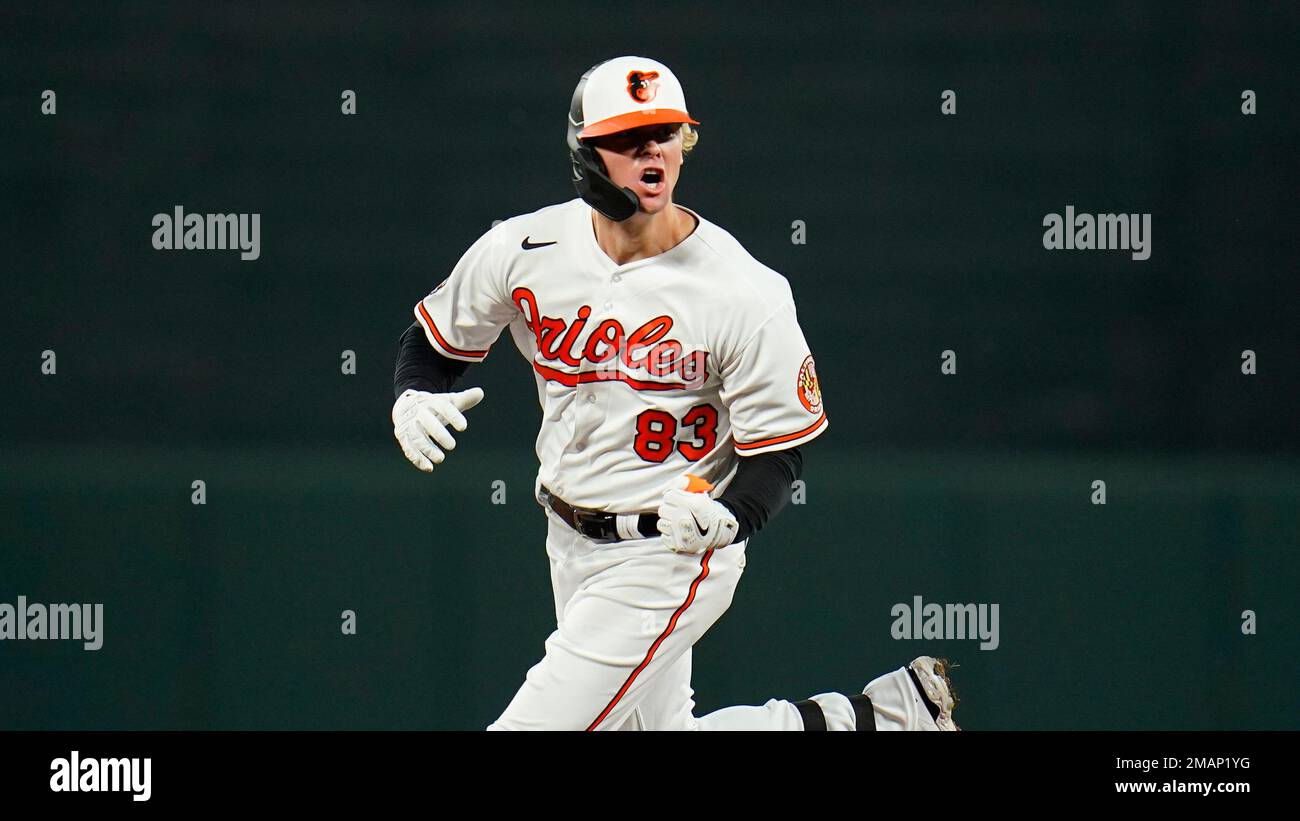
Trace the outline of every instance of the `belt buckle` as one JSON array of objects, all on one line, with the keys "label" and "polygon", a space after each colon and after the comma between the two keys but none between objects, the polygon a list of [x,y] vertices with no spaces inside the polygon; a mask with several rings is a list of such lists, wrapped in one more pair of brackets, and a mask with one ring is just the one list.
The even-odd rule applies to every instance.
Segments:
[{"label": "belt buckle", "polygon": [[573,513],[575,530],[595,543],[606,544],[620,541],[618,534],[605,523],[598,519],[605,514],[574,509]]}]

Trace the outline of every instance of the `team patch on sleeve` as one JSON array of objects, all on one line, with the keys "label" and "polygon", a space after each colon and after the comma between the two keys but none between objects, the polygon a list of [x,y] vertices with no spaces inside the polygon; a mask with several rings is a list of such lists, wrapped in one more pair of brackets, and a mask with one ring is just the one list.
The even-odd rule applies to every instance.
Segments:
[{"label": "team patch on sleeve", "polygon": [[796,393],[801,404],[810,414],[820,415],[822,411],[822,398],[814,361],[812,356],[808,354],[800,367],[796,379]]},{"label": "team patch on sleeve", "polygon": [[744,346],[723,367],[720,397],[729,411],[729,422],[736,452],[742,455],[753,455],[798,446],[820,435],[827,427],[826,411],[812,354],[799,327],[793,304],[787,303],[763,321]]}]

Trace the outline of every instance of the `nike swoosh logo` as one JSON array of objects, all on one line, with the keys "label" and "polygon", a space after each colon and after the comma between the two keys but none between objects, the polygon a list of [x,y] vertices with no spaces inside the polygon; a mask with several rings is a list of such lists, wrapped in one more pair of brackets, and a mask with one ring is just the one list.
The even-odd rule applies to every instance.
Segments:
[{"label": "nike swoosh logo", "polygon": [[530,237],[525,237],[521,244],[521,247],[524,251],[557,244],[558,241],[554,241],[534,243],[530,242]]},{"label": "nike swoosh logo", "polygon": [[694,521],[698,532],[701,537],[708,538],[708,530],[702,527],[698,519],[693,512],[691,514]]}]

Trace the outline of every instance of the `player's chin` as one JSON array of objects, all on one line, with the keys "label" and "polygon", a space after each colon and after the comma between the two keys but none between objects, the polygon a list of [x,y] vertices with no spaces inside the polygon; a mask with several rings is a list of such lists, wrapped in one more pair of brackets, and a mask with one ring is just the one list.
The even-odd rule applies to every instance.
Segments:
[{"label": "player's chin", "polygon": [[671,203],[671,189],[665,180],[653,185],[648,185],[638,180],[632,187],[638,198],[641,211],[652,214],[665,210]]}]

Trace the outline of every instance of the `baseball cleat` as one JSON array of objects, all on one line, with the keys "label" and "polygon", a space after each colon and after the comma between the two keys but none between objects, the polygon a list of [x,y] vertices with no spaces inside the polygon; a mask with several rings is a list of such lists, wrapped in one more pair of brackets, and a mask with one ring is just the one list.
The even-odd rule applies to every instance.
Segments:
[{"label": "baseball cleat", "polygon": [[868,683],[862,692],[870,699],[877,730],[925,731],[954,731],[959,729],[952,719],[952,713],[957,701],[947,674],[950,663],[927,656],[922,656],[913,660],[908,666],[899,668]]},{"label": "baseball cleat", "polygon": [[958,701],[947,673],[952,666],[946,659],[937,659],[927,656],[922,656],[913,660],[907,668],[914,684],[919,690],[936,729],[943,731],[956,731],[960,729],[954,722],[952,715]]}]

